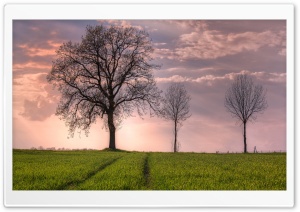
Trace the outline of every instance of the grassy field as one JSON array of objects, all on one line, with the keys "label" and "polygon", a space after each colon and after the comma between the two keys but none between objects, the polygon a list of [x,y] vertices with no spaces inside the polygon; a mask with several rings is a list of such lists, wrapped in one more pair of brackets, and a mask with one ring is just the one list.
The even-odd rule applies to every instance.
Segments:
[{"label": "grassy field", "polygon": [[13,150],[13,189],[16,190],[286,190],[286,153],[255,154],[216,154],[194,153],[160,153],[95,151],[49,151],[27,150]]}]

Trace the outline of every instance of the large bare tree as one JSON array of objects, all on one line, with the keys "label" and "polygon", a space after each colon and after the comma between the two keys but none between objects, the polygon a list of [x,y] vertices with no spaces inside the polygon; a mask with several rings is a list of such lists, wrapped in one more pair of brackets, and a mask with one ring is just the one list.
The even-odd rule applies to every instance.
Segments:
[{"label": "large bare tree", "polygon": [[188,94],[183,84],[177,83],[172,83],[168,89],[167,89],[163,98],[162,99],[162,107],[160,111],[160,117],[164,118],[164,119],[173,121],[174,125],[174,152],[178,152],[178,144],[177,137],[180,126],[182,126],[183,122],[184,121],[191,116],[189,103],[191,99],[191,98]]},{"label": "large bare tree", "polygon": [[249,120],[254,120],[257,118],[257,114],[263,112],[267,107],[266,95],[266,91],[262,85],[258,85],[254,84],[254,81],[252,77],[246,74],[239,74],[235,79],[231,86],[227,91],[225,97],[225,106],[230,114],[239,120],[243,123],[244,135],[243,133],[244,141],[244,153],[247,153],[246,130],[246,125]]},{"label": "large bare tree", "polygon": [[153,51],[151,40],[146,32],[132,27],[121,27],[113,26],[108,27],[102,26],[87,26],[85,36],[83,36],[80,43],[74,43],[70,41],[61,45],[57,52],[57,56],[53,63],[51,72],[47,76],[48,81],[58,87],[62,95],[55,114],[64,120],[69,128],[69,133],[73,136],[76,129],[84,130],[88,134],[91,124],[96,122],[97,117],[104,119],[109,130],[109,148],[116,149],[115,138],[116,126],[125,118],[131,115],[136,108],[140,115],[145,114],[148,109],[155,111],[159,104],[160,91],[157,88],[152,71],[159,66],[149,63],[152,59],[151,55]]}]

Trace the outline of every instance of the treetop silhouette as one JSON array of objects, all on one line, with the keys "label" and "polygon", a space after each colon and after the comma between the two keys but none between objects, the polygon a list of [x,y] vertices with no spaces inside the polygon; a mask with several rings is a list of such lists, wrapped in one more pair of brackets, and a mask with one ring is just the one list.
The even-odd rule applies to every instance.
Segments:
[{"label": "treetop silhouette", "polygon": [[242,74],[237,76],[231,86],[227,91],[225,97],[225,106],[230,114],[242,122],[244,127],[244,153],[247,153],[246,130],[246,125],[249,120],[256,120],[257,114],[262,112],[267,109],[268,105],[266,99],[266,90],[264,90],[262,85],[258,85],[254,84],[254,81],[252,77],[246,74]]},{"label": "treetop silhouette", "polygon": [[125,118],[132,115],[135,109],[141,117],[149,110],[156,111],[159,105],[160,92],[156,85],[152,71],[160,66],[149,63],[152,59],[153,48],[149,35],[145,32],[132,27],[123,27],[113,26],[108,27],[102,26],[86,26],[86,33],[82,38],[81,42],[77,43],[70,41],[62,44],[56,52],[56,58],[53,63],[51,72],[47,76],[47,81],[57,87],[61,94],[61,98],[58,105],[56,113],[66,124],[69,128],[69,133],[73,136],[76,129],[84,130],[87,135],[92,123],[96,122],[97,117],[104,119],[110,135],[109,142],[109,148],[116,149],[115,140],[115,135],[116,127]]}]

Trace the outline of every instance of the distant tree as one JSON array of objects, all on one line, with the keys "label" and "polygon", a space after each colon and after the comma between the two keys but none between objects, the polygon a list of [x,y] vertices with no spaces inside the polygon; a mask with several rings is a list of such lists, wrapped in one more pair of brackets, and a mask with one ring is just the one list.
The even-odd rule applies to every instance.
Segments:
[{"label": "distant tree", "polygon": [[173,121],[174,123],[174,152],[177,152],[178,150],[179,145],[178,144],[177,137],[180,126],[182,126],[183,122],[191,116],[189,109],[190,109],[189,104],[191,98],[188,94],[183,84],[178,83],[174,83],[170,85],[170,86],[166,91],[161,103],[162,107],[160,111],[160,117],[164,118],[164,119]]},{"label": "distant tree", "polygon": [[57,109],[56,114],[64,120],[69,128],[70,135],[73,136],[76,129],[84,130],[88,134],[91,124],[96,122],[97,117],[104,119],[109,130],[109,149],[116,149],[115,140],[115,136],[116,126],[125,118],[132,115],[134,109],[137,109],[138,114],[142,116],[149,109],[150,113],[157,109],[161,92],[157,88],[152,71],[159,66],[149,63],[152,59],[153,50],[151,41],[147,33],[132,27],[102,26],[86,26],[86,35],[82,39],[80,43],[73,43],[70,41],[61,45],[57,52],[57,58],[53,63],[51,72],[47,76],[48,81],[56,86],[62,95]]},{"label": "distant tree", "polygon": [[263,89],[262,85],[255,85],[252,77],[246,74],[242,74],[237,76],[231,86],[227,91],[225,97],[225,106],[230,114],[239,120],[243,123],[244,129],[244,153],[247,153],[246,132],[246,125],[249,120],[255,120],[257,114],[263,112],[267,107],[266,94],[266,90]]}]

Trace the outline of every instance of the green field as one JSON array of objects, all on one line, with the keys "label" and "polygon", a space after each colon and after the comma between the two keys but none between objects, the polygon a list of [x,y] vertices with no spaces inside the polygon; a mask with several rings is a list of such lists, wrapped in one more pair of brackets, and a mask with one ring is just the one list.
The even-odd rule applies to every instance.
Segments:
[{"label": "green field", "polygon": [[286,190],[286,153],[254,154],[216,154],[194,153],[162,153],[128,152],[118,151],[114,152],[108,151],[49,151],[27,150],[13,150],[13,190]]}]

